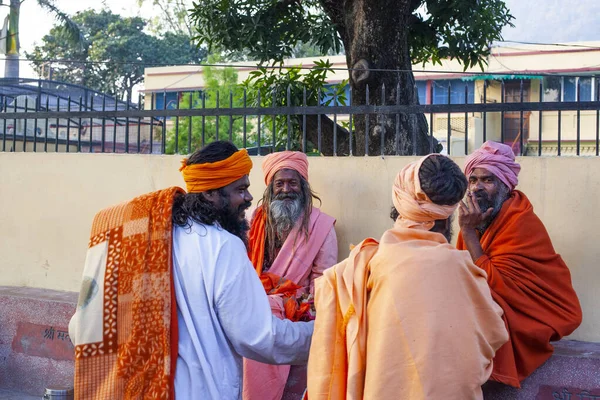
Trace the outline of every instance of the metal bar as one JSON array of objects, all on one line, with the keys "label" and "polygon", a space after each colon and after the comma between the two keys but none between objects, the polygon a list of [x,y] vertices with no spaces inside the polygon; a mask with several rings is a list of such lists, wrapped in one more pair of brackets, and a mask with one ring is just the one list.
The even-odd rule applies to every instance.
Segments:
[{"label": "metal bar", "polygon": [[[302,113],[302,152],[306,153],[307,151],[307,136],[306,123],[307,119],[305,113]],[[303,90],[303,104],[302,102],[303,107],[306,107],[307,103],[307,97],[306,88],[304,85]]]},{"label": "metal bar", "polygon": [[[69,146],[70,148],[70,132],[71,122],[71,118],[67,118],[67,122],[66,143],[66,152],[69,153],[70,151]],[[69,94],[68,99],[68,103],[67,110],[70,114],[71,110],[71,97]]]},{"label": "metal bar", "polygon": [[[90,117],[90,124],[89,126],[90,130],[89,135],[90,133],[89,142],[89,153],[92,153],[93,151],[93,117]],[[94,110],[94,98],[93,95],[90,99],[90,109]]]},{"label": "metal bar", "polygon": [[[539,111],[539,125],[538,146],[538,156],[542,156],[542,139],[543,131],[542,127],[543,121],[542,111]],[[543,102],[543,79],[540,79],[539,90],[539,103]]]},{"label": "metal bar", "polygon": [[[23,152],[26,152],[27,134],[27,123],[28,119],[24,119],[23,122],[23,143],[22,148]],[[28,110],[28,97],[25,97],[25,107],[26,113]]]},{"label": "metal bar", "polygon": [[[500,134],[501,138],[501,143],[504,143],[504,124],[505,126],[504,119],[504,111],[502,111],[501,114],[501,130]],[[505,84],[503,79],[501,82],[501,104],[505,104]]]},{"label": "metal bar", "polygon": [[[136,154],[140,154],[141,152],[141,119],[139,116],[137,119],[137,134],[136,147],[137,149]],[[142,99],[141,93],[138,93],[138,109],[139,109],[143,108]]]},{"label": "metal bar", "polygon": [[[7,121],[6,117],[3,117],[3,132],[2,147],[2,151],[5,152],[6,150],[6,146],[7,126]],[[7,97],[3,97],[3,106],[2,110],[5,111],[7,110]]]},{"label": "metal bar", "polygon": [[[216,115],[218,116],[215,116],[215,140],[219,141],[219,130],[220,116]],[[216,107],[214,107],[218,110],[220,107],[220,93],[218,89],[216,92]]]},{"label": "metal bar", "polygon": [[[82,118],[80,117],[78,121],[78,152],[81,152],[81,141],[82,131],[81,133],[82,125]],[[79,108],[78,106],[79,111],[81,111],[83,106],[83,100],[81,95],[79,98]]]},{"label": "metal bar", "polygon": [[[130,123],[128,115],[126,118],[125,125],[125,153],[129,153],[129,121]],[[131,99],[131,95],[129,91],[127,94],[127,99],[126,110],[129,111],[130,109]]]},{"label": "metal bar", "polygon": [[[333,156],[337,156],[337,150],[338,146],[337,144],[338,140],[337,133],[337,113],[334,113],[333,116]],[[338,92],[334,93],[334,105],[337,105],[337,93]]]},{"label": "metal bar", "polygon": [[[115,153],[116,153],[117,130],[118,119],[116,118],[114,119],[113,128],[113,141],[112,152]],[[117,111],[118,109],[118,101],[115,97],[115,105],[114,110]],[[164,129],[163,132],[164,134]]]},{"label": "metal bar", "polygon": [[[487,112],[483,111],[483,142],[487,142]],[[487,104],[487,80],[484,80],[483,86],[483,104]]]},{"label": "metal bar", "polygon": [[[319,153],[322,154],[322,131],[321,120],[321,116],[319,113],[317,116],[317,120],[318,140],[318,144],[317,148]],[[322,92],[320,87],[317,94],[318,98],[317,99],[317,104],[321,106]]]},{"label": "metal bar", "polygon": [[[272,152],[276,152],[276,117],[274,114],[272,117]],[[272,94],[272,103],[274,107],[277,103],[276,102],[276,94],[277,96],[275,89],[273,89]]]},{"label": "metal bar", "polygon": [[[291,115],[287,114],[287,135],[286,146],[286,150],[290,150],[291,146],[291,134],[292,132]],[[286,93],[286,104],[290,107],[292,106],[291,101],[291,87],[292,86],[288,85]]]},{"label": "metal bar", "polygon": [[[179,154],[179,117],[176,118],[175,129],[175,151],[174,149],[175,154]],[[176,109],[179,110],[180,106],[180,93],[178,90],[177,94]]]},{"label": "metal bar", "polygon": [[[201,138],[201,147],[205,147],[205,130],[206,126],[205,121],[206,123],[206,118],[203,114],[201,122],[202,123]],[[202,110],[206,110],[206,92],[202,90]]]},{"label": "metal bar", "polygon": [[[59,145],[59,132],[60,120],[57,116],[56,121],[55,140],[55,152],[58,152],[59,148],[58,143]],[[60,98],[57,98],[57,111],[60,111]]]},{"label": "metal bar", "polygon": [[[451,113],[452,112],[448,111],[447,116],[447,155],[451,156]],[[447,105],[451,104],[451,84],[449,81],[448,85],[447,100]]]},{"label": "metal bar", "polygon": [[[385,153],[385,130],[383,122],[383,114],[379,114],[378,117],[381,130],[380,147],[380,155],[383,157]],[[381,91],[381,105],[385,107],[385,84],[382,84]]]},{"label": "metal bar", "polygon": [[[349,155],[353,156],[353,115],[350,111],[349,116]],[[349,95],[348,104],[352,105],[352,87],[350,87],[349,90]]]},{"label": "metal bar", "polygon": [[[558,125],[557,138],[558,150],[557,155],[560,156],[562,151],[561,146],[562,121],[562,117],[561,110],[558,110]],[[562,102],[562,85],[559,86],[558,99],[559,103]]]},{"label": "metal bar", "polygon": [[[261,116],[259,113],[257,116],[257,155],[261,156]],[[260,88],[257,92],[257,104],[259,108],[261,104],[261,95]]]},{"label": "metal bar", "polygon": [[167,116],[165,112],[167,105],[167,100],[166,91],[163,91],[163,110],[162,108],[163,114],[161,132],[161,145],[160,150],[161,148],[160,154],[165,154],[166,150],[166,145],[165,141],[166,135],[166,122]]},{"label": "metal bar", "polygon": [[[33,151],[37,153],[37,139],[38,123],[38,119],[34,117],[34,124],[33,135],[34,139],[33,146]],[[40,104],[40,99],[39,94],[36,95],[35,110],[37,111],[39,110]]]},{"label": "metal bar", "polygon": [[[101,129],[101,153],[105,153],[106,139],[106,118],[102,118]],[[106,97],[104,94],[102,101],[102,111],[105,112],[106,110]]]},{"label": "metal bar", "polygon": [[[519,140],[519,151],[520,155],[523,155],[524,135],[524,113],[521,109],[520,114],[520,119]],[[520,103],[523,104],[524,98],[523,83],[523,79],[521,79],[520,82]]]},{"label": "metal bar", "polygon": [[[468,129],[469,127],[468,114],[469,113],[465,112],[465,146],[464,144],[465,155],[469,155],[468,146],[468,136],[469,132]],[[465,104],[468,104],[468,94],[469,94],[468,90],[468,86],[469,85],[465,84]]]},{"label": "metal bar", "polygon": [[[235,109],[235,115],[261,115],[265,116],[278,115],[292,115],[305,113],[308,115],[331,114],[335,113],[340,114],[393,114],[397,113],[408,114],[432,113],[498,112],[540,111],[576,111],[578,106],[577,102],[547,102],[541,103],[535,102],[517,103],[462,104],[404,105],[386,105],[334,106],[321,107],[315,106],[309,106],[305,108],[301,106],[285,107],[280,107]],[[112,118],[156,117],[165,115],[170,117],[195,116],[227,116],[231,113],[226,109],[208,109],[153,110],[121,110],[117,111],[107,110],[104,114],[100,111],[90,111],[78,112],[74,111],[69,115],[66,111],[54,112],[38,112],[20,113],[12,112],[3,114],[3,118],[9,119],[14,118],[54,118],[58,117],[65,118],[69,116],[73,118]],[[600,101],[583,101],[580,107],[580,111],[596,111],[600,106]]]},{"label": "metal bar", "polygon": [[[229,141],[233,142],[233,116],[234,115],[230,114],[229,125]],[[233,94],[231,90],[230,91],[229,102],[229,107],[231,111],[233,108]]]},{"label": "metal bar", "polygon": [[[434,153],[434,145],[433,124],[433,112],[430,112],[430,121],[429,125],[430,141],[430,153]],[[433,88],[433,83],[429,85],[430,89],[430,94],[429,99],[430,97],[430,103],[432,104],[434,103]]]},{"label": "metal bar", "polygon": [[[395,117],[395,155],[400,155],[400,114],[396,112]],[[396,105],[398,106],[400,105],[400,101],[401,87],[399,81],[396,88]]]},{"label": "metal bar", "polygon": [[[47,152],[48,146],[48,138],[49,122],[49,118],[45,118],[45,126],[44,145],[44,152]],[[49,110],[49,97],[47,94],[46,98],[45,109],[48,110]]]},{"label": "metal bar", "polygon": [[[245,114],[243,117],[243,147],[247,149],[247,117]],[[245,88],[243,91],[243,108],[247,108],[247,91]]]},{"label": "metal bar", "polygon": [[[15,115],[15,118],[13,120],[13,139],[12,146],[11,148],[13,152],[16,151],[16,140],[17,122],[17,118]],[[15,97],[14,102],[14,112],[16,116],[17,114],[17,100]]]},{"label": "metal bar", "polygon": [[[188,134],[187,149],[187,153],[190,154],[192,153],[192,141],[193,129],[192,131],[193,124],[193,120],[192,116],[189,116],[188,123]],[[193,92],[189,91],[189,109],[193,109]]]},{"label": "metal bar", "polygon": [[[600,156],[600,106],[596,111],[596,156]],[[600,103],[600,80],[598,76],[595,76],[596,90],[596,101]]]},{"label": "metal bar", "polygon": [[[154,123],[154,119],[151,115],[150,120],[150,142],[149,153],[152,154],[153,152],[153,141],[154,143],[153,137],[154,131],[153,133]],[[150,110],[154,110],[155,106],[155,95],[153,91],[151,94],[151,101]]]},{"label": "metal bar", "polygon": [[[365,133],[364,131],[365,139],[365,156],[369,156],[369,142],[370,122],[369,120],[370,114],[365,114]],[[367,83],[366,87],[365,104],[369,106],[369,86]]]},{"label": "metal bar", "polygon": [[[578,107],[576,114],[576,155],[579,156],[580,154],[580,147],[581,143],[580,128],[581,128],[580,123],[581,112],[579,108]],[[577,78],[577,82],[576,89],[577,90],[576,95],[577,103],[580,104],[580,80],[581,79]]]}]

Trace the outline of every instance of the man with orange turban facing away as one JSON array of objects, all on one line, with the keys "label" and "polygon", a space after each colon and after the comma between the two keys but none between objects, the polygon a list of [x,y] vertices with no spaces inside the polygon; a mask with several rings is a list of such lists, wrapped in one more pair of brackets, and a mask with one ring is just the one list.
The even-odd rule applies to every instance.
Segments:
[{"label": "man with orange turban facing away", "polygon": [[230,142],[216,141],[183,160],[181,169],[188,192],[175,187],[148,194],[100,212],[94,220],[78,307],[70,325],[70,335],[75,346],[75,399],[90,400],[142,399],[188,399],[239,400],[242,394],[242,357],[273,364],[306,364],[314,322],[294,322],[273,317],[264,289],[247,256],[246,238],[249,226],[244,214],[252,199],[248,189],[252,162],[245,149],[240,151]]},{"label": "man with orange turban facing away", "polygon": [[353,248],[348,258],[330,269],[317,281],[315,291],[316,319],[308,366],[308,400],[340,399],[359,400],[363,399],[458,400],[482,399],[481,385],[486,382],[492,370],[492,359],[497,349],[507,341],[508,335],[501,316],[503,311],[492,300],[484,271],[474,265],[467,252],[458,250],[449,244],[451,217],[465,193],[467,182],[459,167],[450,158],[440,155],[430,155],[408,165],[398,174],[393,187],[395,226],[383,234],[380,241],[368,238]]},{"label": "man with orange turban facing away", "polygon": [[457,248],[468,250],[475,264],[486,272],[493,298],[504,310],[504,319],[511,338],[496,354],[491,380],[516,387],[553,354],[553,346],[549,343],[571,333],[581,324],[582,314],[577,296],[572,286],[570,272],[560,255],[555,252],[550,238],[541,220],[537,217],[529,200],[521,191],[516,190],[520,168],[510,146],[489,141],[466,159],[465,174],[469,181],[469,191],[465,203],[460,204],[459,217],[460,233],[457,244]]},{"label": "man with orange turban facing away", "polygon": [[[337,240],[334,227],[335,219],[313,206],[313,199],[320,200],[312,190],[308,181],[308,159],[305,153],[294,151],[284,151],[267,155],[262,164],[266,189],[252,218],[249,238],[250,258],[268,296],[273,314],[279,318],[294,320],[313,318],[311,309],[314,280],[322,275],[323,271],[337,263]],[[302,367],[279,366],[267,365],[251,360],[244,360],[244,400],[281,400],[284,392],[291,397],[294,392],[299,399],[306,387],[306,369]]]}]

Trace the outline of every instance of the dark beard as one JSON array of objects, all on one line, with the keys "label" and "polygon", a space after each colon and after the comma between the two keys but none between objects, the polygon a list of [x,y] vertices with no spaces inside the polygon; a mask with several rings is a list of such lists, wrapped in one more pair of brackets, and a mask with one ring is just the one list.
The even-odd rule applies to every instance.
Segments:
[{"label": "dark beard", "polygon": [[283,242],[293,228],[300,217],[304,208],[303,196],[297,193],[290,193],[286,194],[280,193],[271,201],[269,209],[270,209],[270,217],[273,218],[275,229],[280,240]]},{"label": "dark beard", "polygon": [[475,196],[475,200],[476,200],[482,213],[485,213],[488,209],[493,208],[492,215],[475,228],[482,234],[490,225],[494,219],[500,211],[504,203],[509,197],[509,191],[507,187],[503,185],[501,185],[496,196],[492,198],[488,197],[484,191],[484,196],[480,197]]},{"label": "dark beard", "polygon": [[219,209],[220,211],[217,220],[222,228],[241,239],[246,247],[248,249],[248,236],[247,234],[250,228],[248,221],[244,218],[240,219],[240,215],[252,204],[249,202],[244,203],[236,209],[232,209],[228,198],[223,197]]}]

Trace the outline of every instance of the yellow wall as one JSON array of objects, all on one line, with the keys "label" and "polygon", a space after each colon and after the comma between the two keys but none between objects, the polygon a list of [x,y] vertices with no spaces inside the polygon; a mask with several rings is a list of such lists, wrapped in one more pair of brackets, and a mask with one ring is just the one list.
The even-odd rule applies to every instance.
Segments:
[{"label": "yellow wall", "polygon": [[[0,285],[25,286],[74,291],[78,290],[92,218],[100,209],[149,191],[183,183],[178,171],[181,156],[167,156],[93,154],[0,153],[0,228],[2,233],[0,243]],[[600,218],[596,200],[600,195],[600,158],[540,158],[527,157],[519,159],[523,167],[519,188],[529,196],[550,234],[556,247],[571,268],[574,284],[584,309],[584,324],[572,337],[581,340],[600,341],[600,298],[596,295],[600,274],[597,267],[600,253],[596,223]],[[325,158],[311,157],[310,162],[310,182],[323,200],[323,210],[337,218],[340,257],[346,256],[349,243],[356,243],[368,236],[378,237],[390,226],[391,186],[396,173],[414,157],[387,157]],[[256,202],[264,189],[260,168],[261,158],[254,157],[255,167],[251,175],[252,191]],[[458,157],[457,161],[461,166],[464,160]]]}]

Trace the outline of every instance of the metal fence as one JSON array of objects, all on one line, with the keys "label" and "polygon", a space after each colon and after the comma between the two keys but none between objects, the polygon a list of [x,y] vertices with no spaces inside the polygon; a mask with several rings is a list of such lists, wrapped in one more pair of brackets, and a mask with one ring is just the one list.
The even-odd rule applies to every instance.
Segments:
[{"label": "metal fence", "polygon": [[[582,88],[583,80],[576,80],[575,101],[562,93],[564,85],[549,87],[543,79],[484,80],[477,84],[447,84],[446,104],[435,104],[441,95],[430,87],[427,99],[434,104],[402,105],[400,99],[401,87],[386,91],[385,87],[378,88],[375,97],[367,86],[363,105],[352,105],[352,89],[342,100],[325,93],[317,93],[316,105],[310,105],[306,89],[295,97],[290,91],[272,92],[271,106],[263,108],[259,93],[250,103],[247,91],[224,94],[229,107],[223,107],[223,94],[203,92],[176,92],[174,103],[167,105],[167,93],[153,93],[140,96],[137,105],[129,101],[109,104],[99,95],[85,99],[69,95],[52,103],[48,95],[40,93],[29,93],[24,96],[0,96],[0,150],[4,151],[174,154],[186,154],[214,140],[230,140],[254,154],[263,155],[275,150],[292,149],[327,155],[370,155],[407,154],[402,144],[407,137],[403,131],[423,115],[427,124],[426,133],[431,150],[441,151],[451,155],[468,154],[486,140],[495,140],[511,145],[516,154],[537,156],[548,155],[600,155],[600,78],[589,76],[592,88]],[[408,137],[417,143],[417,132],[410,132]],[[162,109],[156,109],[157,99],[162,96]],[[420,152],[415,144],[408,154]],[[461,101],[458,105],[455,96],[459,91]],[[376,131],[375,124],[386,129]]]}]

